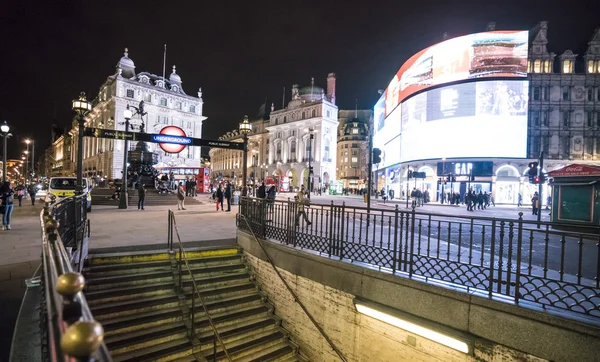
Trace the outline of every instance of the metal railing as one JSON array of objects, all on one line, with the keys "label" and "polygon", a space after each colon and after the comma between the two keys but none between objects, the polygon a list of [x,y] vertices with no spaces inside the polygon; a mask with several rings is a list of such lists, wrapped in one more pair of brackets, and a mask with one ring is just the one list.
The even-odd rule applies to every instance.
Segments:
[{"label": "metal railing", "polygon": [[258,243],[267,259],[273,269],[290,294],[291,294],[293,299],[300,307],[307,316],[311,322],[342,361],[346,362],[347,360],[342,353],[333,342],[330,338],[325,332],[318,324],[314,318],[302,302],[301,302],[296,294],[282,276],[272,260],[260,239],[256,235],[251,227],[247,217],[242,213],[238,213],[238,223],[240,219],[242,219],[247,231],[251,233],[255,241]]},{"label": "metal railing", "polygon": [[70,255],[70,260],[77,271],[81,271],[83,267],[83,261],[87,255],[88,243],[87,243],[90,232],[90,222],[87,216],[87,194],[65,198],[51,206],[51,215],[58,221],[58,232],[64,246]]},{"label": "metal railing", "polygon": [[290,201],[273,201],[242,197],[239,212],[249,222],[237,224],[240,229],[251,232],[260,238],[268,239],[327,257],[364,265],[410,278],[460,290],[484,297],[522,305],[534,303],[549,311],[560,312],[565,310],[588,316],[600,317],[600,227],[581,229],[571,225],[569,230],[563,229],[568,225],[524,220],[521,212],[518,219],[511,219],[465,216],[455,216],[396,209],[372,209],[369,214],[364,207],[313,204],[304,208],[308,222],[298,213],[298,205]]},{"label": "metal railing", "polygon": [[[111,355],[103,341],[103,328],[93,317],[82,291],[86,282],[82,275],[74,271],[72,264],[72,256],[67,252],[62,235],[72,236],[76,239],[77,232],[70,233],[69,230],[77,230],[81,220],[73,225],[69,225],[65,222],[69,218],[61,218],[61,204],[68,209],[69,202],[76,203],[77,197],[64,200],[55,207],[51,207],[47,202],[40,216],[40,221],[42,229],[42,274],[40,282],[42,286],[40,311],[41,317],[42,347],[42,360],[51,362],[66,361],[92,361],[108,362],[112,361]],[[64,224],[59,223],[59,219],[63,220]]]},{"label": "metal railing", "polygon": [[180,292],[184,293],[183,284],[182,282],[183,278],[182,266],[184,263],[192,283],[192,303],[190,311],[190,335],[193,340],[195,337],[195,317],[196,297],[198,298],[206,315],[213,332],[213,360],[217,361],[217,341],[218,341],[228,361],[232,362],[232,360],[218,331],[215,325],[197,285],[191,269],[189,263],[185,250],[183,247],[177,226],[174,212],[170,208],[168,211],[168,247],[171,252],[175,252],[174,247],[174,242],[173,231],[176,234],[178,243],[178,252],[176,257],[178,272],[178,287]]}]

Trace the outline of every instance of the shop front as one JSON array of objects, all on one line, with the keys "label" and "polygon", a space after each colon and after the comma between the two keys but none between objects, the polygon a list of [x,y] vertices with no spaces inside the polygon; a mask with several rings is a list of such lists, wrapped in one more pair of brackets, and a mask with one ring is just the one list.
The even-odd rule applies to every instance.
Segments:
[{"label": "shop front", "polygon": [[450,195],[459,194],[459,200],[464,201],[465,197],[469,190],[472,190],[478,194],[491,193],[492,189],[493,162],[481,161],[473,162],[466,161],[462,162],[437,162],[437,174],[438,178],[436,194],[438,201],[442,199],[447,200]]},{"label": "shop front", "polygon": [[591,166],[579,164],[573,164],[548,173],[553,186],[551,220],[557,222],[586,225],[589,226],[600,226],[600,166]]}]

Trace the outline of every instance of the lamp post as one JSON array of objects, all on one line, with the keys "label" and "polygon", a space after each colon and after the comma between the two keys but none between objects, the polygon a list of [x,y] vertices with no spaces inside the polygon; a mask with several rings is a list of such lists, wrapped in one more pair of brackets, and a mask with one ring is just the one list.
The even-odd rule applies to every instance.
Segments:
[{"label": "lamp post", "polygon": [[[127,209],[128,207],[127,187],[128,187],[127,183],[128,177],[127,173],[128,165],[128,155],[129,141],[125,135],[124,144],[123,171],[122,183],[119,204],[119,209]],[[128,105],[127,106],[123,113],[126,122],[119,123],[125,125],[125,132],[129,132],[130,121],[134,115],[139,114],[141,119],[141,123],[138,127],[140,132],[144,133],[144,127],[143,116],[147,114],[144,110],[144,101],[142,100],[137,107]],[[130,108],[134,108],[134,112],[131,111]]]},{"label": "lamp post", "polygon": [[79,98],[72,101],[72,110],[76,112],[77,116],[78,126],[78,133],[77,168],[77,185],[79,193],[83,193],[83,132],[85,124],[85,116],[92,108],[92,104],[86,100],[85,92],[81,92]]},{"label": "lamp post", "polygon": [[30,173],[34,173],[35,175],[35,142],[31,139],[26,139],[25,142],[27,145],[27,150],[29,150],[29,147],[30,143],[32,147],[31,154],[31,169]]},{"label": "lamp post", "polygon": [[308,199],[310,200],[311,193],[313,192],[313,184],[314,174],[312,164],[312,141],[314,138],[313,130],[311,127],[309,130],[310,135],[309,136],[309,152],[308,161],[309,165],[308,186]]},{"label": "lamp post", "polygon": [[29,153],[28,146],[30,145],[27,145],[27,149],[24,152],[26,158],[25,167],[25,183],[26,185],[29,179]]},{"label": "lamp post", "polygon": [[247,196],[247,164],[248,142],[248,133],[251,131],[252,127],[248,120],[248,116],[245,115],[242,122],[239,125],[239,129],[243,136],[243,182],[242,196]]},{"label": "lamp post", "polygon": [[9,127],[6,121],[4,121],[0,128],[3,138],[3,177],[3,182],[7,182],[6,172],[7,174],[7,164],[6,166],[7,158],[7,138],[11,135],[8,133],[10,128]]}]

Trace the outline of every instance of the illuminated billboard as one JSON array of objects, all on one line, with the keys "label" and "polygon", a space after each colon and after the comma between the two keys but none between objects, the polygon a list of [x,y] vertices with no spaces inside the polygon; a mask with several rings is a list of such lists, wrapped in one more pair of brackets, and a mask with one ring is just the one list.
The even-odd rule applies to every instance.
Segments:
[{"label": "illuminated billboard", "polygon": [[389,115],[404,99],[417,92],[432,86],[457,81],[476,78],[497,77],[527,77],[528,31],[492,31],[463,36],[445,41],[424,49],[405,62],[389,84],[385,92],[385,116]]},{"label": "illuminated billboard", "polygon": [[438,88],[417,95],[402,103],[402,130],[399,154],[403,162],[417,160],[451,158],[480,158],[484,157],[515,158],[526,158],[527,143],[528,80],[492,80],[482,82],[466,83]]}]

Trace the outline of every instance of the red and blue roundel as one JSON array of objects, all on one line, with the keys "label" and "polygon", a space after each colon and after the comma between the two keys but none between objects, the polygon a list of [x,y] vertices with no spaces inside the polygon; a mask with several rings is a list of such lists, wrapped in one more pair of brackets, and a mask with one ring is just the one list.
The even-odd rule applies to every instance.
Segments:
[{"label": "red and blue roundel", "polygon": [[169,126],[162,128],[159,134],[153,135],[153,141],[158,142],[162,150],[168,153],[178,153],[182,151],[186,146],[191,144],[192,140],[191,138],[186,137],[184,130],[176,126]]}]

